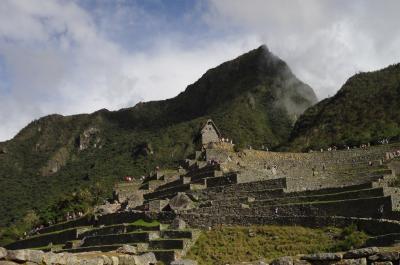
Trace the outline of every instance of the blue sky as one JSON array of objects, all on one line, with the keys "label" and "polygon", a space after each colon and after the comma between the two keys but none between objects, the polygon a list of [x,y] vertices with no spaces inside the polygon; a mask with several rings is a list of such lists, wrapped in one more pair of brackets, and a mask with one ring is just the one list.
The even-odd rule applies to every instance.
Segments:
[{"label": "blue sky", "polygon": [[400,61],[400,18],[397,13],[400,8],[400,2],[396,0],[352,0],[197,0],[36,0],[1,0],[0,8],[0,141],[10,139],[32,120],[53,113],[67,115],[92,112],[102,108],[113,110],[132,106],[141,101],[165,99],[176,95],[198,79],[206,70],[263,44],[267,45],[271,51],[286,61],[299,78],[313,87],[320,99],[334,94],[348,77],[359,71],[372,71]]}]

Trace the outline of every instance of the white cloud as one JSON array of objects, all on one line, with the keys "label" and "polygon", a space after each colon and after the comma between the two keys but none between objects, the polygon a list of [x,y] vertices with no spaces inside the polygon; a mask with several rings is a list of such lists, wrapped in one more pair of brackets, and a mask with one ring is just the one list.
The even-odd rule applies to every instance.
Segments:
[{"label": "white cloud", "polygon": [[[233,57],[260,44],[256,39],[236,40],[222,40],[208,41],[190,48],[184,45],[184,36],[174,32],[156,33],[152,40],[154,44],[144,51],[126,51],[114,40],[106,36],[107,30],[124,26],[126,22],[131,26],[138,18],[132,19],[128,16],[138,14],[143,18],[152,20],[151,16],[144,15],[142,11],[135,11],[134,6],[129,9],[130,13],[117,8],[116,12],[95,23],[92,15],[72,1],[11,0],[0,2],[0,60],[4,61],[7,72],[8,84],[0,82],[0,91],[9,91],[0,95],[0,140],[9,139],[31,120],[52,113],[70,114],[92,112],[101,108],[116,109],[132,106],[140,101],[163,99],[174,96],[200,77],[207,69]],[[126,17],[115,20],[117,15]],[[146,22],[140,21],[140,26]]]},{"label": "white cloud", "polygon": [[205,20],[213,27],[228,28],[234,25],[241,29],[241,35],[249,34],[258,36],[272,51],[284,59],[292,68],[299,78],[311,85],[316,91],[320,99],[334,94],[347,79],[356,72],[375,70],[400,61],[400,50],[395,48],[400,45],[400,17],[397,12],[400,8],[400,2],[396,0],[386,0],[382,1],[366,0],[347,1],[343,0],[329,0],[325,1],[313,0],[254,0],[250,1],[230,0],[210,0],[211,11],[205,15]]},{"label": "white cloud", "polygon": [[[55,0],[2,0],[0,7],[0,140],[9,139],[31,120],[52,113],[71,114],[94,111],[102,108],[115,109],[132,106],[139,101],[163,99],[175,96],[189,84],[197,80],[206,70],[264,43],[276,54],[286,61],[300,78],[314,88],[320,98],[333,95],[344,81],[357,71],[378,69],[399,60],[400,20],[396,13],[400,6],[400,2],[393,0],[380,1],[310,0],[207,0],[197,4],[182,17],[181,25],[169,26],[168,17],[155,15],[129,1],[93,1],[97,5],[84,9],[79,1]],[[194,24],[196,20],[206,25]],[[196,16],[203,11],[201,19]]]}]

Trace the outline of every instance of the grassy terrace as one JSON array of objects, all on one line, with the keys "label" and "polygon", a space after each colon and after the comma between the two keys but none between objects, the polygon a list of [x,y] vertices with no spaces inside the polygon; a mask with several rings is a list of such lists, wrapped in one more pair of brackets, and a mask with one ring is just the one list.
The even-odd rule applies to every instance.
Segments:
[{"label": "grassy terrace", "polygon": [[242,261],[254,261],[264,258],[268,261],[281,256],[292,255],[325,251],[332,251],[343,250],[352,246],[359,247],[364,243],[368,236],[361,232],[355,231],[353,227],[343,229],[335,228],[313,229],[296,226],[256,226],[244,227],[234,226],[230,227],[222,226],[209,231],[203,231],[196,243],[187,254],[187,257],[198,261],[200,265],[219,265],[236,263]]}]

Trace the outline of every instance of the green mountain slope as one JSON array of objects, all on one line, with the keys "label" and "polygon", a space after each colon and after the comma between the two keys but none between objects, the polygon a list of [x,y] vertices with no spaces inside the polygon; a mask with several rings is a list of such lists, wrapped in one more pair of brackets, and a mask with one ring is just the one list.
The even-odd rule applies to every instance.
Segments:
[{"label": "green mountain slope", "polygon": [[[45,220],[54,219],[81,203],[78,194],[84,191],[96,196],[106,194],[110,191],[114,182],[125,175],[139,176],[147,173],[156,166],[172,166],[195,150],[198,133],[200,128],[208,118],[212,118],[225,136],[230,138],[240,145],[248,145],[259,146],[263,144],[273,147],[287,141],[296,117],[317,100],[313,90],[295,77],[284,62],[268,51],[264,45],[208,71],[197,81],[176,97],[168,100],[140,103],[133,107],[113,112],[101,110],[91,114],[65,117],[58,115],[52,115],[32,122],[11,140],[0,144],[0,227],[22,218],[29,209],[33,209]],[[142,148],[152,148],[152,155]]]},{"label": "green mountain slope", "polygon": [[343,146],[347,145],[351,146],[369,143],[377,143],[384,138],[398,140],[400,135],[400,63],[375,72],[359,73],[349,79],[338,92],[335,96],[324,100],[307,110],[299,119],[295,125],[291,138],[291,146],[297,149],[302,149],[327,147],[331,145]]}]

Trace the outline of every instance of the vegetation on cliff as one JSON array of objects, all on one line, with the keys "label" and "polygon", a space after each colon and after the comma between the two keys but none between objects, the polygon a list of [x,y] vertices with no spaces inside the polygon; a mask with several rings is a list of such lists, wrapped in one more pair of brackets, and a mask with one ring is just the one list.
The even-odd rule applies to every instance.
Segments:
[{"label": "vegetation on cliff", "polygon": [[399,106],[400,98],[400,64],[396,64],[375,72],[359,73],[350,78],[337,93],[335,96],[325,99],[309,109],[299,118],[294,127],[291,137],[291,147],[298,150],[316,149],[323,148],[333,145],[340,146],[346,145],[351,146],[369,143],[378,143],[381,139],[400,140],[400,110]]}]

